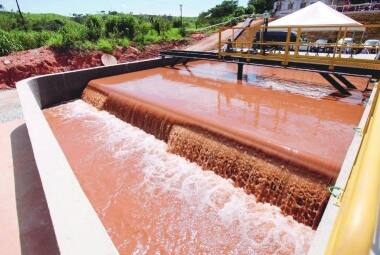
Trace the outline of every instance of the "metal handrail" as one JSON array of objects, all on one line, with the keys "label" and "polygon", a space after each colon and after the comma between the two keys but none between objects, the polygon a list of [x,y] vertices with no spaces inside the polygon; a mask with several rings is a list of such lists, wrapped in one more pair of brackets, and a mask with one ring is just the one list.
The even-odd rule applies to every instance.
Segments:
[{"label": "metal handrail", "polygon": [[[367,46],[362,43],[356,44],[339,43],[340,38],[345,38],[349,31],[358,27],[363,28],[380,28],[380,25],[362,25],[338,26],[334,25],[316,26],[280,26],[266,27],[262,25],[252,27],[244,28],[230,28],[233,35],[235,30],[248,30],[251,37],[247,40],[239,41],[234,41],[230,39],[222,41],[221,36],[219,38],[219,44],[218,54],[219,58],[229,56],[250,59],[263,59],[264,54],[269,60],[274,57],[278,60],[282,61],[283,65],[287,65],[289,61],[293,61],[297,62],[329,65],[329,70],[334,70],[336,65],[358,67],[376,70],[380,70],[380,60],[374,59],[355,58],[354,55],[356,49],[374,49],[377,54],[379,52],[380,46]],[[309,49],[317,44],[309,42],[304,44],[301,39],[302,32],[309,32],[314,28],[329,28],[335,31],[339,30],[335,43],[331,43],[320,45],[324,48],[329,48],[328,54],[323,56],[317,52],[315,56],[311,56]],[[281,28],[287,31],[286,41],[278,42],[264,41],[261,32],[260,40],[254,42],[253,38],[256,38],[256,32]],[[222,47],[227,44],[235,48],[246,46],[249,50],[244,52],[240,51],[225,51]],[[262,46],[279,47],[283,47],[283,51],[275,52],[265,52]],[[297,33],[296,41],[290,41],[290,35],[295,29]],[[300,48],[306,46],[307,47],[306,54],[300,54]],[[349,57],[342,54],[349,54]],[[221,34],[223,29],[218,32]],[[302,31],[306,29],[308,31]]]}]

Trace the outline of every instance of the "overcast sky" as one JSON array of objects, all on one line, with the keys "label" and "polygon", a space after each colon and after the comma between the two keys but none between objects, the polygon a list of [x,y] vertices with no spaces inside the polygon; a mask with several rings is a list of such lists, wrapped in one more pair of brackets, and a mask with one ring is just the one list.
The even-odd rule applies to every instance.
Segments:
[{"label": "overcast sky", "polygon": [[[71,15],[74,13],[97,13],[101,11],[107,11],[132,12],[136,14],[162,14],[179,16],[179,5],[183,3],[183,16],[196,16],[201,12],[206,10],[223,1],[221,0],[19,0],[20,7],[24,12],[41,13],[56,13],[64,15]],[[4,6],[6,10],[17,10],[15,0],[0,0],[0,4]],[[239,0],[240,5],[246,6],[248,0]]]}]

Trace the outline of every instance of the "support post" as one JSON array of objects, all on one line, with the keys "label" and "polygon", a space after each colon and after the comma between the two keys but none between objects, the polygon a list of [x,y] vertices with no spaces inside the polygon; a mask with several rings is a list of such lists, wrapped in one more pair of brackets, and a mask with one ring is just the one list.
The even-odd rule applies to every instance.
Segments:
[{"label": "support post", "polygon": [[221,38],[221,29],[219,29],[218,36],[218,58],[221,59],[221,46],[222,48],[221,43],[222,45]]},{"label": "support post", "polygon": [[282,65],[288,65],[289,54],[290,45],[291,31],[291,27],[288,27],[287,31],[287,35],[285,47],[284,60],[282,63]]},{"label": "support post", "polygon": [[238,80],[242,80],[243,78],[243,68],[244,64],[242,63],[238,63],[238,67],[237,78]]},{"label": "support post", "polygon": [[340,81],[349,89],[357,89],[352,83],[343,76],[339,74],[334,74],[336,73],[332,74]]},{"label": "support post", "polygon": [[322,72],[319,72],[320,75],[326,80],[334,87],[343,95],[351,95],[351,93],[345,88],[340,85],[334,78],[330,76],[330,74]]},{"label": "support post", "polygon": [[334,63],[337,49],[338,45],[338,41],[339,41],[341,34],[342,28],[340,25],[339,30],[337,36],[336,42],[335,43],[333,52],[333,56],[331,60],[331,62],[329,68],[331,70],[335,69],[334,68]]},{"label": "support post", "polygon": [[299,49],[301,44],[301,27],[298,27],[297,29],[297,33],[296,44],[294,56],[297,57],[298,57],[299,53]]}]

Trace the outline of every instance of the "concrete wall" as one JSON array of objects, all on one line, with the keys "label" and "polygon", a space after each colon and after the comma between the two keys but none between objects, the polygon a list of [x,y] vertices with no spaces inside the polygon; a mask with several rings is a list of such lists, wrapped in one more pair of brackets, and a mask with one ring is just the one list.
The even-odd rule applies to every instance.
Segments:
[{"label": "concrete wall", "polygon": [[[275,12],[275,16],[277,16],[281,17],[294,12],[300,9],[301,9],[302,4],[304,4],[304,7],[308,6],[316,2],[320,1],[328,5],[329,5],[333,4],[331,0],[284,0],[280,1],[275,1],[274,6],[273,12]],[[288,8],[292,6],[291,10]]]},{"label": "concrete wall", "polygon": [[153,68],[161,66],[174,64],[176,60],[173,58],[168,58],[164,59],[158,58],[149,60],[133,62],[126,64],[121,64],[105,67],[98,67],[67,72],[47,75],[32,78],[27,80],[28,85],[32,91],[41,109],[57,104],[61,102],[79,98],[83,90],[89,81],[93,79],[136,71]]},{"label": "concrete wall", "polygon": [[41,110],[50,106],[80,97],[84,88],[90,80],[97,78],[174,64],[177,59],[171,58],[165,59],[154,59],[105,67],[100,67],[30,78],[19,82],[16,84],[21,103],[33,150],[50,214],[60,253],[65,254],[117,254],[118,252],[88,199],[83,191]]}]

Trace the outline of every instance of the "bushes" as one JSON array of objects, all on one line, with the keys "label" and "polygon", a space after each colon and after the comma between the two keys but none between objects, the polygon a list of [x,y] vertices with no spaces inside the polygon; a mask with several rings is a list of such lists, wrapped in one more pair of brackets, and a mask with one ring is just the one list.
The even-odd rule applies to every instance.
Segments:
[{"label": "bushes", "polygon": [[164,38],[169,41],[175,41],[180,40],[182,39],[181,30],[182,29],[177,28],[173,28],[171,29],[165,33]]},{"label": "bushes", "polygon": [[88,16],[85,21],[85,25],[87,29],[87,39],[91,41],[95,41],[99,39],[102,35],[102,22],[100,18],[92,15],[93,16]]},{"label": "bushes", "polygon": [[109,40],[105,39],[103,39],[103,38],[99,40],[97,44],[97,49],[102,51],[104,52],[111,53],[113,51],[114,47],[114,45]]},{"label": "bushes", "polygon": [[161,36],[159,36],[158,32],[152,29],[146,33],[144,34],[140,33],[135,39],[136,42],[142,45],[147,44],[153,43],[157,43],[161,41],[162,40]]},{"label": "bushes", "polygon": [[105,22],[105,32],[107,37],[126,37],[130,39],[134,39],[138,25],[136,18],[131,15],[116,16],[112,15],[108,16]]},{"label": "bushes", "polygon": [[46,45],[50,37],[52,36],[53,32],[44,31],[42,32],[37,32],[31,31],[33,32],[15,31],[11,31],[10,34],[13,39],[18,42],[18,43],[21,47],[22,50],[26,50],[36,48],[42,47],[42,46]]},{"label": "bushes", "polygon": [[171,27],[171,25],[169,21],[168,20],[161,17],[160,17],[153,19],[153,28],[157,31],[159,35],[162,35],[166,33]]},{"label": "bushes", "polygon": [[57,31],[62,28],[65,24],[65,23],[63,20],[59,19],[45,20],[47,19],[41,19],[33,22],[30,22],[29,27],[34,31],[41,31],[45,30],[52,31]]},{"label": "bushes", "polygon": [[86,37],[86,28],[82,26],[78,26],[66,25],[57,32],[62,35],[62,43],[61,48],[76,48],[77,44],[81,42],[84,42]]},{"label": "bushes", "polygon": [[126,47],[130,46],[130,40],[127,38],[120,38],[122,39],[117,39],[115,40],[115,44],[119,46]]},{"label": "bushes", "polygon": [[[163,41],[170,41],[182,39],[186,32],[184,28],[181,28],[181,22],[179,18],[168,16],[153,16],[141,15],[137,16],[118,13],[114,13],[111,15],[85,15],[77,14],[73,17],[66,17],[54,14],[24,14],[26,22],[27,32],[18,20],[19,15],[12,12],[0,12],[0,29],[5,29],[1,31],[0,54],[4,55],[17,50],[26,50],[47,45],[48,46],[57,49],[68,49],[91,50],[97,49],[109,52],[113,50],[116,46],[128,47],[132,41],[137,42],[140,46],[151,43],[157,43]],[[183,22],[186,26],[190,26],[194,24],[195,19],[184,17]]]},{"label": "bushes", "polygon": [[81,48],[81,44],[83,44],[86,40],[87,31],[85,27],[83,26],[74,26],[66,24],[65,26],[61,28],[58,32],[52,34],[51,36],[46,43],[46,45],[55,49],[60,49]]},{"label": "bushes", "polygon": [[137,24],[137,22],[136,18],[130,15],[126,16],[120,16],[117,26],[118,34],[119,37],[126,37],[130,39],[133,39],[135,36]]},{"label": "bushes", "polygon": [[63,48],[63,35],[60,33],[54,33],[49,39],[47,42],[47,46],[48,46],[54,49],[58,49]]},{"label": "bushes", "polygon": [[3,56],[15,51],[21,50],[21,45],[18,44],[17,41],[15,41],[9,33],[4,31],[0,29],[0,56]]}]

